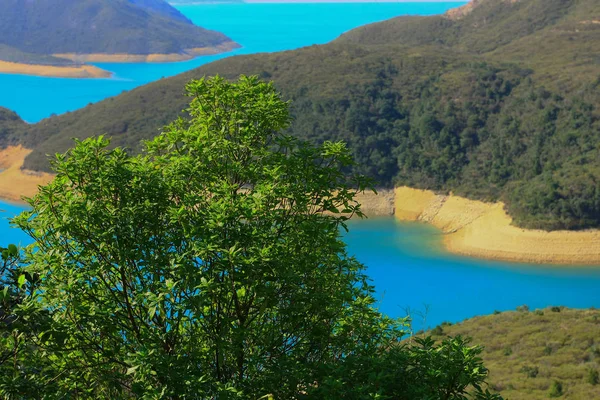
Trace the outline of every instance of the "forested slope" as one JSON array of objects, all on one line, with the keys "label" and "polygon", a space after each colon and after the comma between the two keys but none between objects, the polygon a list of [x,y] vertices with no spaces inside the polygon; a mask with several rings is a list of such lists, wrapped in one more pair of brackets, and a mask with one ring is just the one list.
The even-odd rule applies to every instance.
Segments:
[{"label": "forested slope", "polygon": [[467,13],[428,17],[403,17],[353,30],[330,44],[279,53],[231,57],[175,77],[159,81],[68,114],[44,120],[23,132],[23,144],[35,149],[25,162],[29,169],[48,169],[46,154],[61,152],[73,144],[71,138],[105,133],[113,137],[113,144],[137,149],[138,140],[154,136],[186,107],[182,89],[188,80],[218,73],[233,79],[241,74],[256,74],[275,83],[284,96],[293,101],[293,134],[312,141],[343,140],[352,148],[358,162],[358,170],[376,178],[381,186],[404,185],[445,191],[480,199],[505,201],[517,225],[548,229],[577,229],[600,226],[600,124],[598,107],[600,98],[600,7],[596,0],[481,0]]},{"label": "forested slope", "polygon": [[0,106],[0,139],[3,143],[8,144],[12,141],[18,141],[19,132],[22,132],[26,127],[25,122],[14,112]]}]

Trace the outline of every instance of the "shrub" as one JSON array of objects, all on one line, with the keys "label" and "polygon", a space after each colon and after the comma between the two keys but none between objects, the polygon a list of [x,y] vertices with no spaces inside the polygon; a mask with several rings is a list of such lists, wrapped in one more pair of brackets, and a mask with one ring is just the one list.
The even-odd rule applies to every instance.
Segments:
[{"label": "shrub", "polygon": [[529,312],[529,306],[525,305],[520,305],[522,306],[519,306],[515,309],[519,312]]},{"label": "shrub", "polygon": [[600,382],[600,378],[598,370],[594,368],[591,368],[587,370],[586,381],[592,385],[596,385]]},{"label": "shrub", "polygon": [[557,306],[553,306],[552,308],[551,306],[551,311],[554,312],[561,312],[562,308],[562,307]]},{"label": "shrub", "polygon": [[525,366],[521,368],[520,372],[524,373],[528,378],[536,378],[539,372],[539,371],[538,367],[535,367]]},{"label": "shrub", "polygon": [[443,326],[441,325],[439,325],[432,329],[431,334],[435,336],[443,336],[444,334]]},{"label": "shrub", "polygon": [[553,398],[560,397],[563,395],[563,386],[561,382],[559,381],[554,381],[551,386],[548,393],[549,397]]}]

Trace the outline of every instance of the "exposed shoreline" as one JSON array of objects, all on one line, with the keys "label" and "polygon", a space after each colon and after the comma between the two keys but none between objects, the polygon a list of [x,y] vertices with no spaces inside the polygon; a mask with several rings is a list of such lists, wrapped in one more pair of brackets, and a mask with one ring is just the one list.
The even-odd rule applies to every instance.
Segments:
[{"label": "exposed shoreline", "polygon": [[58,66],[31,64],[17,63],[9,62],[0,60],[0,73],[29,75],[49,77],[82,78],[107,78],[113,75],[109,72],[92,65],[74,65]]},{"label": "exposed shoreline", "polygon": [[186,49],[184,52],[178,53],[137,55],[135,54],[106,54],[102,53],[88,54],[65,53],[53,54],[54,57],[68,59],[75,62],[82,63],[163,63],[183,61],[189,60],[201,56],[217,54],[234,50],[242,46],[232,41],[228,41],[216,46],[208,47]]},{"label": "exposed shoreline", "polygon": [[600,230],[570,231],[551,231],[523,229],[512,225],[512,218],[506,213],[503,203],[486,203],[452,195],[440,195],[428,190],[420,190],[407,187],[400,187],[393,190],[381,190],[378,196],[371,194],[360,195],[357,200],[361,202],[363,212],[368,216],[395,216],[398,220],[422,222],[433,225],[442,232],[444,249],[451,253],[476,258],[538,264],[579,265],[600,266]]},{"label": "exposed shoreline", "polygon": [[444,233],[443,243],[449,252],[456,254],[479,258],[542,264],[585,265],[600,265],[600,230],[572,231],[556,231],[548,232],[541,230],[522,229],[512,225],[512,218],[506,213],[503,203],[487,203],[468,199],[452,195],[438,195],[431,191],[400,187],[395,190],[395,215],[398,219],[406,221],[420,221],[432,224]]},{"label": "exposed shoreline", "polygon": [[185,61],[193,59],[200,56],[211,55],[227,52],[242,47],[233,41],[229,41],[216,46],[209,47],[186,49],[183,53],[138,55],[132,54],[76,54],[72,53],[58,54],[54,54],[55,57],[71,60],[79,65],[49,65],[17,63],[0,60],[0,73],[30,75],[48,77],[79,78],[108,78],[112,76],[112,73],[93,65],[89,65],[86,63],[163,63]]},{"label": "exposed shoreline", "polygon": [[10,146],[0,150],[0,198],[15,203],[24,204],[22,197],[31,197],[37,193],[39,185],[44,185],[50,182],[54,176],[48,173],[30,171],[22,169],[25,157],[33,151],[20,146]]}]

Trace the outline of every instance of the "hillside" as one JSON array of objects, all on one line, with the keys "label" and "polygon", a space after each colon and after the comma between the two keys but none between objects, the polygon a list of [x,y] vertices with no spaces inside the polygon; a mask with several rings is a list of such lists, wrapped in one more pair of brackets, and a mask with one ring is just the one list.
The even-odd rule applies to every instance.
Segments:
[{"label": "hillside", "polygon": [[581,229],[600,226],[600,133],[600,57],[600,8],[596,0],[480,0],[466,13],[427,17],[402,17],[356,29],[329,44],[279,53],[231,57],[169,79],[164,79],[74,112],[42,121],[24,131],[22,144],[34,150],[24,165],[35,170],[48,170],[46,155],[63,151],[72,145],[72,138],[106,133],[113,137],[113,144],[137,149],[139,141],[153,136],[187,106],[182,89],[188,80],[218,73],[230,78],[252,73],[273,81],[286,98],[293,100],[293,134],[315,142],[331,139],[347,141],[359,163],[357,170],[376,178],[381,186],[405,185],[454,193],[474,199],[503,200],[518,226],[547,229]]},{"label": "hillside", "polygon": [[143,56],[154,55],[177,55],[181,58],[188,58],[196,54],[222,51],[237,46],[231,40],[221,33],[208,30],[196,26],[178,11],[163,0],[34,0],[30,1],[14,0],[2,0],[0,4],[0,39],[4,47],[0,49],[0,60],[8,61],[11,48],[30,55],[36,55],[39,59],[23,59],[22,63],[39,63],[45,60],[53,65],[59,65],[64,62],[47,57],[53,55],[63,59],[71,59],[78,62],[86,60],[86,56],[133,55]]},{"label": "hillside", "polygon": [[17,139],[18,132],[23,130],[26,126],[25,122],[15,113],[5,108],[0,107],[0,140],[4,143],[9,144],[13,141],[16,141]]},{"label": "hillside", "polygon": [[530,311],[525,307],[520,307],[518,311],[498,313],[492,315],[473,318],[455,325],[443,324],[433,329],[434,338],[439,340],[447,336],[461,335],[471,337],[474,344],[484,345],[482,357],[486,366],[490,371],[488,382],[491,388],[500,393],[504,398],[512,400],[544,400],[554,397],[573,400],[587,400],[600,398],[600,382],[598,374],[600,370],[600,348],[597,334],[600,329],[600,311],[594,309],[586,310],[577,310],[555,307],[540,310]]}]

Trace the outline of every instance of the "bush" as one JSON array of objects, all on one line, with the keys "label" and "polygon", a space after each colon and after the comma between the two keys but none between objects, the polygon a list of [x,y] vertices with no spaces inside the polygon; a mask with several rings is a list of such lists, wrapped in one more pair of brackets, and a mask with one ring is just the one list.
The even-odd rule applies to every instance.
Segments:
[{"label": "bush", "polygon": [[560,397],[563,395],[563,386],[561,382],[559,381],[553,381],[548,393],[549,397],[553,398]]},{"label": "bush", "polygon": [[431,334],[434,336],[443,336],[444,334],[444,332],[443,325],[439,325],[432,329]]},{"label": "bush", "polygon": [[525,305],[520,305],[522,306],[519,306],[515,309],[519,312],[529,312],[529,306]]},{"label": "bush", "polygon": [[521,368],[520,372],[524,373],[528,378],[536,378],[539,372],[539,371],[538,367],[535,367],[525,366]]},{"label": "bush", "polygon": [[562,308],[562,307],[557,306],[553,306],[552,308],[551,306],[551,311],[554,312],[561,312]]},{"label": "bush", "polygon": [[600,378],[598,370],[594,368],[590,368],[587,372],[586,379],[587,382],[592,385],[596,385],[600,382]]}]

